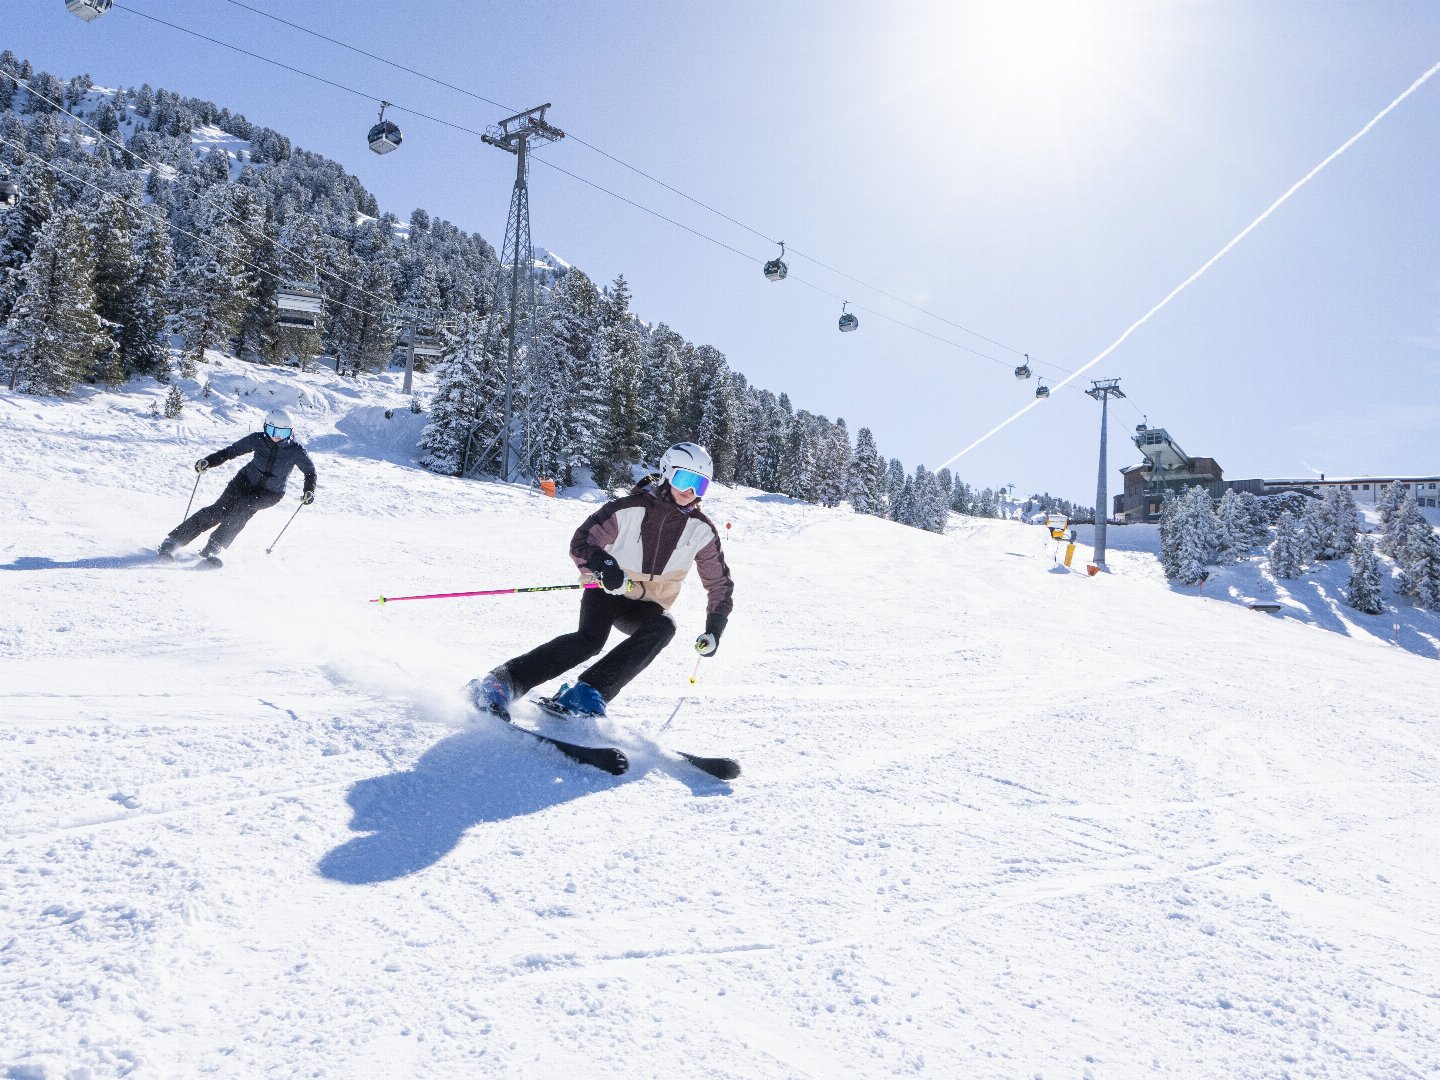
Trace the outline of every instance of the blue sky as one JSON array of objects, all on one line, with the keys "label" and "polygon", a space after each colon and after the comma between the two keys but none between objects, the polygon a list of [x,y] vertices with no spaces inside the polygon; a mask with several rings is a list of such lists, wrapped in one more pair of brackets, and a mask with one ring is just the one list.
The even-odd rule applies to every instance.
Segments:
[{"label": "blue sky", "polygon": [[[540,165],[531,172],[533,238],[603,282],[625,273],[639,314],[720,349],[754,384],[789,393],[796,406],[873,429],[883,453],[934,467],[1011,417],[1034,393],[1010,374],[1023,352],[1051,383],[1084,365],[1440,59],[1440,10],[1421,2],[978,2],[858,4],[815,2],[384,4],[249,0],[245,2],[517,109],[552,102],[551,122],[744,224],[724,220],[570,139],[542,151],[543,158],[750,256],[746,258]],[[1118,378],[1129,399],[1111,404],[1109,492],[1137,453],[1125,439],[1142,417],[1168,429],[1189,454],[1216,457],[1229,477],[1440,471],[1440,191],[1440,76],[1434,77],[1090,372],[964,455],[951,468],[966,481],[1094,500],[1099,406],[1080,391],[1092,378]],[[417,206],[500,242],[514,159],[463,133],[394,110],[407,135],[401,151],[377,158],[362,140],[382,98],[479,130],[505,115],[499,109],[288,29],[225,0],[129,0],[88,26],[66,13],[62,0],[9,0],[0,44],[63,78],[85,70],[101,85],[157,85],[226,105],[345,165],[399,217]],[[143,11],[367,92],[367,100],[154,24]],[[795,248],[786,282],[765,282],[759,263],[776,252],[772,239]],[[835,330],[842,298],[862,320],[858,334]],[[941,317],[942,322],[817,264],[814,260]]]}]

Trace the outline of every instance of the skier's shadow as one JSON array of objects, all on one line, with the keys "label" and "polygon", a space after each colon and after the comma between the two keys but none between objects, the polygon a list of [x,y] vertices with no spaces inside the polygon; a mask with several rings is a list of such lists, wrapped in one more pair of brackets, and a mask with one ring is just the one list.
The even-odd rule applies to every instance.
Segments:
[{"label": "skier's shadow", "polygon": [[629,782],[645,770],[618,777],[551,758],[551,751],[476,731],[451,735],[426,751],[411,769],[360,780],[346,794],[353,813],[350,828],[368,835],[356,837],[326,854],[317,866],[324,877],[347,884],[372,884],[404,877],[434,864],[452,850],[471,827],[532,813]]},{"label": "skier's shadow", "polygon": [[29,571],[83,569],[124,569],[148,565],[160,565],[153,551],[125,555],[88,557],[65,561],[59,561],[43,556],[22,556],[9,563],[0,564],[0,571]]}]

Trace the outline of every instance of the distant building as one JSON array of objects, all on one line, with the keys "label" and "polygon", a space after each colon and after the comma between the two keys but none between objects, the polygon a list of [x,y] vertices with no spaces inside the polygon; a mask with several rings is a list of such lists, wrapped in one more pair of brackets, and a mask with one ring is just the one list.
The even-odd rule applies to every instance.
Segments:
[{"label": "distant building", "polygon": [[1421,507],[1440,508],[1440,476],[1379,476],[1252,479],[1225,482],[1222,469],[1214,459],[1187,456],[1164,429],[1139,425],[1133,440],[1146,461],[1123,468],[1124,491],[1114,497],[1112,510],[1115,520],[1128,523],[1157,521],[1166,493],[1176,493],[1201,485],[1216,500],[1227,490],[1248,491],[1260,496],[1294,491],[1320,498],[1328,488],[1347,487],[1358,504],[1376,504],[1390,483],[1401,483]]},{"label": "distant building", "polygon": [[1413,496],[1420,507],[1437,508],[1440,497],[1440,476],[1385,476],[1327,477],[1323,474],[1317,478],[1265,480],[1266,495],[1285,490],[1300,490],[1320,497],[1330,488],[1348,488],[1356,502],[1361,505],[1378,503],[1386,488],[1395,482]]}]

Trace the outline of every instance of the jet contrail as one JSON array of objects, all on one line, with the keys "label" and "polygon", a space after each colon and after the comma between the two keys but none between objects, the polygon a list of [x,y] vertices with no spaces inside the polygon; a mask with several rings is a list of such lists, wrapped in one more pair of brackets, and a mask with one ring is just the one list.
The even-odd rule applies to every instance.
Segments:
[{"label": "jet contrail", "polygon": [[[1403,92],[1344,143],[1308,172],[1222,248],[1124,331],[1115,341],[1089,361],[1055,385],[1054,389],[1063,388],[1106,357],[1176,296],[1201,276],[1315,176],[1372,129],[1388,114],[1440,70],[1439,62],[1418,78]],[[945,468],[1035,407],[1042,399],[1036,398],[1005,420],[942,463],[935,469]]]}]

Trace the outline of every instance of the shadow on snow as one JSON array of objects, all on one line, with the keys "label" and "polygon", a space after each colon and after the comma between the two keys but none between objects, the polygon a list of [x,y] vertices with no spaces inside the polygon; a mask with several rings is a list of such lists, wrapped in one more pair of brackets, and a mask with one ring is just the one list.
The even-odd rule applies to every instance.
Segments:
[{"label": "shadow on snow", "polygon": [[142,551],[131,554],[110,556],[96,556],[63,561],[59,561],[43,556],[22,556],[7,564],[0,564],[0,571],[26,571],[88,569],[126,569],[143,566],[163,566],[170,565],[159,561],[154,551]]},{"label": "shadow on snow", "polygon": [[697,796],[728,794],[731,788],[687,765],[654,756],[651,744],[630,757],[631,769],[619,778],[567,760],[556,750],[530,742],[528,737],[499,728],[493,732],[481,730],[464,731],[445,738],[423,754],[413,768],[357,781],[345,796],[353,812],[350,829],[367,834],[352,839],[326,854],[316,867],[325,878],[348,884],[370,884],[397,879],[424,870],[452,851],[470,828],[538,812],[594,793],[608,791],[644,776],[652,767],[681,781]]}]

